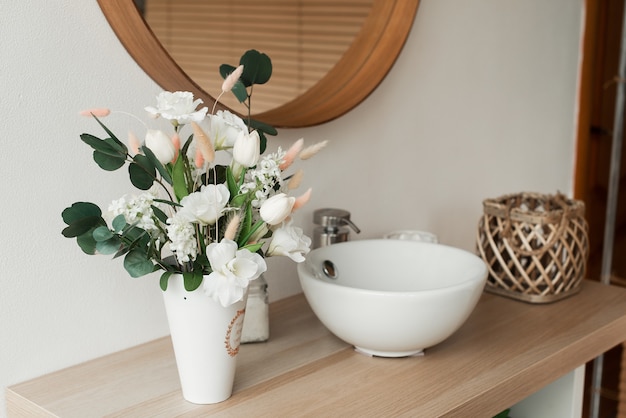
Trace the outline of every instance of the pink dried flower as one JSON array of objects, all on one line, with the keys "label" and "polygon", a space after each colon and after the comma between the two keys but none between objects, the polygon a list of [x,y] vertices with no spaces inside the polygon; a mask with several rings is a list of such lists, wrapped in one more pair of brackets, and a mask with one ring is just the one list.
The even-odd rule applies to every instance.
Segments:
[{"label": "pink dried flower", "polygon": [[303,148],[304,142],[303,138],[298,139],[289,149],[286,153],[280,165],[279,166],[280,170],[284,170],[288,168],[294,161],[297,156]]},{"label": "pink dried flower", "polygon": [[296,199],[292,209],[294,211],[300,208],[306,204],[310,199],[312,194],[312,190],[310,187],[306,192],[297,198]]},{"label": "pink dried flower", "polygon": [[176,151],[174,157],[172,161],[172,163],[175,163],[178,157],[181,144],[179,135],[176,133],[175,133],[172,138],[172,142],[174,146]]},{"label": "pink dried flower", "polygon": [[87,109],[80,112],[80,115],[89,117],[93,116],[98,117],[104,117],[108,116],[111,112],[110,109],[106,108],[94,108],[90,109]]},{"label": "pink dried flower", "polygon": [[139,153],[140,143],[140,141],[132,131],[128,131],[128,141],[129,147],[133,155],[135,155]]},{"label": "pink dried flower", "polygon": [[228,239],[234,241],[238,231],[240,222],[240,218],[239,215],[235,214],[230,220],[224,233],[224,239]]},{"label": "pink dried flower", "polygon": [[328,144],[328,140],[325,140],[308,147],[301,152],[300,155],[300,159],[302,160],[306,160],[312,157],[316,154]]},{"label": "pink dried flower", "polygon": [[192,127],[194,132],[194,139],[196,142],[198,148],[202,154],[205,162],[212,163],[215,157],[215,151],[213,146],[208,136],[200,126],[196,122],[191,122]]},{"label": "pink dried flower", "polygon": [[234,86],[241,76],[243,71],[244,67],[243,65],[239,65],[233,72],[226,77],[222,85],[222,91],[225,92],[231,91]]},{"label": "pink dried flower", "polygon": [[301,168],[289,179],[287,186],[289,190],[292,190],[298,188],[303,178],[304,172]]},{"label": "pink dried flower", "polygon": [[201,168],[204,164],[204,158],[201,151],[199,147],[196,148],[196,149],[194,161],[195,165],[197,168]]}]

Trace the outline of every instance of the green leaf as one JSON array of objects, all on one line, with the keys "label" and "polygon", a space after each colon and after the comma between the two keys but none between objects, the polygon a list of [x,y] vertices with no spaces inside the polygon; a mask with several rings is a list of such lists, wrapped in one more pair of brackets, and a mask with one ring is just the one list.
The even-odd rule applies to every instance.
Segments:
[{"label": "green leaf", "polygon": [[127,149],[125,145],[115,136],[113,132],[108,129],[98,118],[94,116],[94,118],[111,138],[111,140],[115,142],[121,149],[123,149],[125,154],[127,153]]},{"label": "green leaf", "polygon": [[240,207],[245,203],[248,198],[247,194],[239,194],[232,198],[230,202],[230,206],[236,208]]},{"label": "green leaf", "polygon": [[258,131],[259,136],[260,140],[260,154],[263,154],[266,149],[267,145],[267,139],[265,135],[262,131]]},{"label": "green leaf", "polygon": [[92,148],[103,153],[108,154],[114,156],[120,155],[126,156],[128,150],[125,145],[120,143],[113,138],[101,139],[93,135],[84,133],[80,135],[81,140],[87,144]]},{"label": "green leaf", "polygon": [[249,122],[249,126],[253,129],[255,129],[268,135],[272,135],[273,136],[277,135],[278,131],[272,126],[261,121],[250,119]]},{"label": "green leaf", "polygon": [[200,285],[202,281],[203,277],[202,272],[198,271],[194,271],[190,272],[183,272],[184,288],[190,292],[196,290]]},{"label": "green leaf", "polygon": [[214,184],[225,183],[227,180],[227,171],[229,168],[228,166],[220,165],[215,165],[213,169],[208,171],[208,179],[202,179],[207,181],[203,184]]},{"label": "green leaf", "polygon": [[128,150],[126,146],[114,137],[110,138],[107,138],[103,139],[103,142],[108,145],[111,149],[115,151],[119,154],[125,157],[128,154]]},{"label": "green leaf", "polygon": [[154,266],[144,251],[138,248],[135,248],[127,253],[124,259],[124,267],[130,275],[132,277],[140,277],[147,274],[154,272]]},{"label": "green leaf", "polygon": [[147,232],[141,228],[134,226],[125,230],[122,236],[125,241],[131,243],[126,245],[131,249],[136,247],[145,248],[149,244],[150,238]]},{"label": "green leaf", "polygon": [[251,202],[248,202],[245,210],[243,220],[242,218],[239,234],[238,246],[242,246],[247,242],[242,239],[248,239],[250,230],[252,226],[252,209]]},{"label": "green leaf", "polygon": [[226,79],[236,68],[237,67],[227,64],[221,64],[219,68],[220,75],[221,75],[223,79]]},{"label": "green leaf", "polygon": [[261,249],[261,248],[264,244],[264,242],[258,242],[258,243],[247,245],[240,248],[245,249],[246,249],[253,253],[255,253]]},{"label": "green leaf", "polygon": [[133,161],[129,166],[129,172],[131,183],[140,190],[148,190],[153,184],[156,177],[156,170],[149,158],[138,153],[133,159]]},{"label": "green leaf", "polygon": [[167,170],[150,149],[144,146],[141,148],[145,155],[151,163],[161,175],[164,181],[165,181],[169,184],[172,184],[172,178]]},{"label": "green leaf", "polygon": [[84,234],[97,227],[102,225],[106,225],[105,221],[99,216],[92,216],[88,217],[82,218],[73,222],[68,226],[62,230],[62,235],[69,238],[77,237]]},{"label": "green leaf", "polygon": [[117,236],[112,236],[110,239],[102,241],[96,241],[96,249],[99,253],[107,255],[116,253],[120,248],[121,242]]},{"label": "green leaf", "polygon": [[232,170],[229,166],[226,170],[226,181],[228,189],[230,193],[230,196],[236,196],[239,192],[239,186],[233,174]]},{"label": "green leaf", "polygon": [[168,215],[163,212],[162,210],[157,207],[153,205],[151,207],[155,216],[163,223],[166,223],[168,218]]},{"label": "green leaf", "polygon": [[93,158],[100,168],[107,171],[114,171],[120,168],[124,165],[126,161],[125,157],[115,156],[96,150],[93,153]]},{"label": "green leaf", "polygon": [[89,202],[76,202],[67,208],[62,211],[62,218],[66,224],[70,224],[78,220],[85,218],[95,217],[99,217],[103,214],[101,210],[96,204]]},{"label": "green leaf", "polygon": [[264,224],[264,220],[258,220],[250,229],[245,235],[243,234],[240,235],[240,239],[239,241],[240,245],[245,244],[256,231]]},{"label": "green leaf", "polygon": [[179,156],[174,164],[172,172],[173,188],[178,201],[189,194],[187,187],[185,176],[185,172],[184,159],[181,151]]},{"label": "green leaf", "polygon": [[88,232],[80,236],[76,237],[77,243],[81,249],[85,254],[92,255],[96,255],[96,247],[97,243],[94,239],[90,230]]},{"label": "green leaf", "polygon": [[114,236],[112,232],[105,226],[100,226],[95,229],[92,234],[95,240],[98,241],[105,241],[110,239]]},{"label": "green leaf", "polygon": [[123,230],[124,229],[126,225],[126,221],[124,216],[125,215],[121,214],[117,216],[112,220],[112,225],[113,229],[115,232],[119,232]]},{"label": "green leaf", "polygon": [[245,66],[240,79],[244,85],[249,86],[256,84],[264,84],[269,81],[272,73],[272,66],[271,59],[265,54],[253,49],[245,52],[240,59],[240,64]]},{"label": "green leaf", "polygon": [[166,291],[167,289],[169,277],[174,273],[166,271],[161,275],[160,280],[160,286],[163,291]]},{"label": "green leaf", "polygon": [[248,94],[247,90],[245,86],[241,81],[237,81],[231,90],[231,92],[237,99],[237,100],[241,103],[245,102],[248,98]]}]

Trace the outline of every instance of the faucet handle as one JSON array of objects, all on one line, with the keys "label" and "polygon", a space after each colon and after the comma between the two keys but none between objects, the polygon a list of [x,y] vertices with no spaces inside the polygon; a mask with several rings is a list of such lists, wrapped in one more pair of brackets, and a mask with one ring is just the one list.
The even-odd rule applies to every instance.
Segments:
[{"label": "faucet handle", "polygon": [[318,209],[314,211],[313,218],[314,223],[321,226],[333,228],[338,227],[344,225],[349,225],[356,233],[360,233],[360,229],[350,220],[350,212],[342,209],[328,208]]}]

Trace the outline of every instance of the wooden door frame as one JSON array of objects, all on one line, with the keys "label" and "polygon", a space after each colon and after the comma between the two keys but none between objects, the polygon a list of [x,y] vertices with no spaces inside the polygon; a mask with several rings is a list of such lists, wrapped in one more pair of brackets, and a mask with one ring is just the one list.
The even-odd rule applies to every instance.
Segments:
[{"label": "wooden door frame", "polygon": [[576,136],[576,147],[573,194],[575,199],[587,200],[588,181],[590,170],[588,155],[590,147],[590,132],[592,108],[594,68],[594,59],[596,55],[596,46],[599,15],[599,0],[584,0],[584,24],[582,38],[581,62],[578,101],[578,114]]}]

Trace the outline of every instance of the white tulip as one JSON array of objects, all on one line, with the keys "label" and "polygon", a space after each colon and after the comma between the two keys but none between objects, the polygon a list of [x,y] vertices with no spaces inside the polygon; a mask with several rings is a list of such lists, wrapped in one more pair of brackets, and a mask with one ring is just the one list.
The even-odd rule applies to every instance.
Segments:
[{"label": "white tulip", "polygon": [[233,161],[241,166],[249,168],[254,166],[258,163],[260,156],[260,138],[258,133],[256,130],[248,134],[246,131],[241,131],[238,136],[233,147]]},{"label": "white tulip", "polygon": [[172,161],[176,154],[176,149],[171,139],[161,130],[148,130],[145,139],[145,146],[151,150],[162,164],[166,164]]},{"label": "white tulip", "polygon": [[282,222],[291,214],[293,206],[296,200],[295,197],[288,196],[284,193],[279,193],[267,199],[261,206],[259,212],[263,221],[270,225],[276,225]]}]

